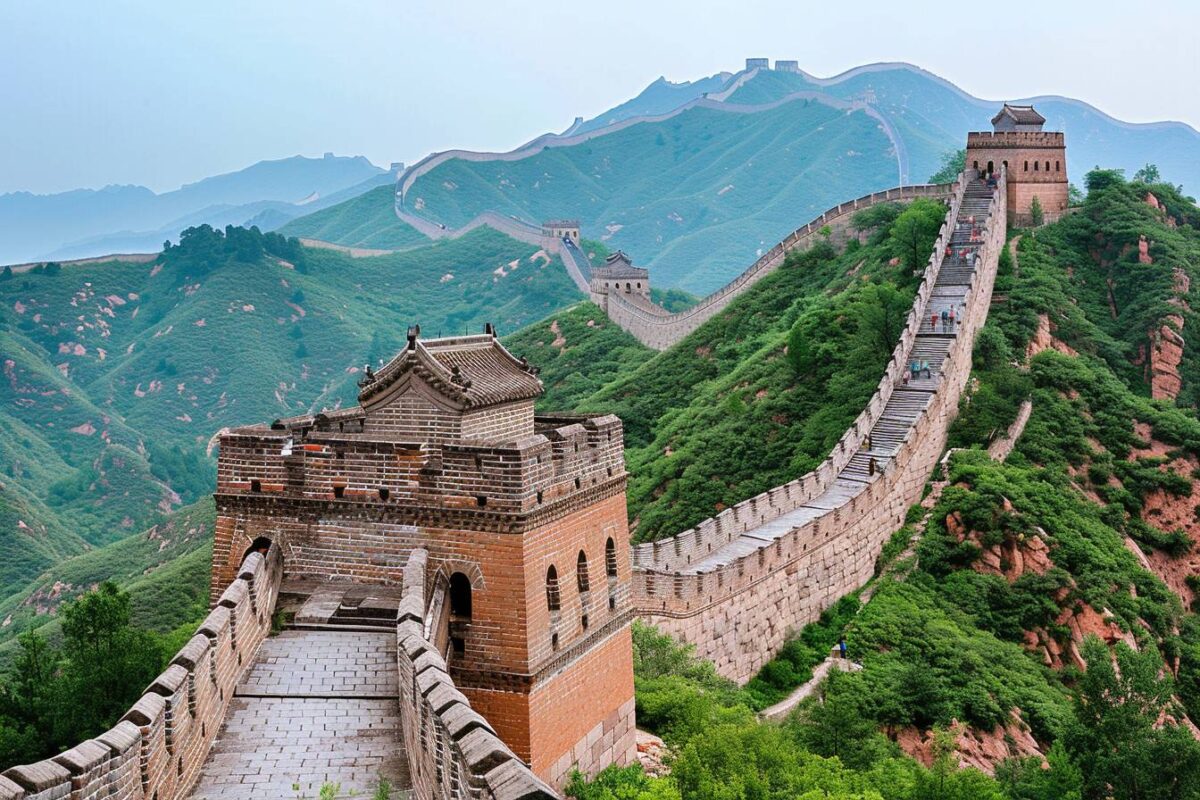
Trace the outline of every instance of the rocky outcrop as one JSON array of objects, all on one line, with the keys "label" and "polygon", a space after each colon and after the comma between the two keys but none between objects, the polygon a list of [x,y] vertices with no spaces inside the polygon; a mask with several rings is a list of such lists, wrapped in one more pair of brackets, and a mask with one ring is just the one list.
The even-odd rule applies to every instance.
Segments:
[{"label": "rocky outcrop", "polygon": [[[960,768],[972,767],[990,775],[994,773],[996,765],[1009,758],[1018,757],[1043,756],[1041,749],[1021,715],[1020,708],[1014,708],[1010,713],[1009,721],[991,731],[981,731],[954,720],[950,726],[949,731],[953,737],[954,754]],[[896,736],[896,742],[907,754],[928,767],[932,765],[937,755],[935,732],[931,730],[921,731],[912,727],[900,729]]]},{"label": "rocky outcrop", "polygon": [[1045,313],[1038,316],[1038,326],[1026,349],[1026,360],[1030,359],[1042,351],[1052,349],[1069,356],[1077,356],[1078,352],[1054,336],[1057,328]]},{"label": "rocky outcrop", "polygon": [[[1147,370],[1153,399],[1175,400],[1183,384],[1178,369],[1183,356],[1185,341],[1182,335],[1185,320],[1181,314],[1170,314],[1163,319],[1158,327],[1149,332],[1150,346]],[[1174,296],[1169,302],[1182,310],[1188,308],[1184,299],[1190,287],[1190,278],[1182,269],[1176,268],[1173,273],[1174,281],[1173,288]]]}]

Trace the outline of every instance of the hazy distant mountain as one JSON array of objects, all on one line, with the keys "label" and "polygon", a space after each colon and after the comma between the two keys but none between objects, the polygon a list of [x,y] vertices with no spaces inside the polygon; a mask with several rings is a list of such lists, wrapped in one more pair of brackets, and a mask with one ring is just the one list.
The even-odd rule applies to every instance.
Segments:
[{"label": "hazy distant mountain", "polygon": [[339,157],[329,154],[319,159],[298,156],[274,161],[263,161],[239,171],[208,178],[159,195],[142,186],[110,186],[97,190],[83,189],[48,195],[19,192],[0,195],[0,263],[14,263],[49,258],[73,258],[123,251],[157,251],[165,239],[176,237],[182,228],[202,222],[213,224],[240,224],[271,210],[275,219],[291,218],[345,198],[342,192],[358,186],[360,192],[373,187],[380,178],[387,179],[387,172],[362,157]]}]

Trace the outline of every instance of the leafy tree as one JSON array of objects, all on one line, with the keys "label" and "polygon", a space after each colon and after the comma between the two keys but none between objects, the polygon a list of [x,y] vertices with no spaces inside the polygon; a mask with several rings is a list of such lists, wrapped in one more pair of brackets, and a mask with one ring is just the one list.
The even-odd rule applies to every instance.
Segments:
[{"label": "leafy tree", "polygon": [[0,272],[0,281],[7,281],[12,279],[14,274],[12,270],[11,266],[5,266],[2,272]]},{"label": "leafy tree", "polygon": [[153,634],[130,625],[130,596],[107,580],[95,590],[64,606],[62,616],[64,666],[61,679],[65,696],[72,699],[60,709],[67,721],[66,740],[94,736],[102,732],[124,713],[161,669],[164,659]]},{"label": "leafy tree", "polygon": [[1030,207],[1031,222],[1033,227],[1041,227],[1045,221],[1044,211],[1039,198],[1035,196],[1032,200]]},{"label": "leafy tree", "polygon": [[1160,182],[1161,178],[1159,170],[1155,164],[1149,163],[1136,171],[1132,179],[1135,182],[1146,184],[1154,184]]},{"label": "leafy tree", "polygon": [[965,148],[952,151],[948,151],[942,154],[940,167],[927,181],[932,184],[950,183],[956,180],[961,172],[965,169],[966,157]]},{"label": "leafy tree", "polygon": [[889,248],[893,256],[899,259],[907,270],[914,271],[920,268],[929,257],[932,247],[945,216],[945,207],[940,203],[925,199],[916,199],[895,220],[891,227],[888,240]]},{"label": "leafy tree", "polygon": [[1124,169],[1102,169],[1097,166],[1085,175],[1085,186],[1089,195],[1101,192],[1112,187],[1125,185]]},{"label": "leafy tree", "polygon": [[1079,766],[1071,760],[1060,742],[1055,742],[1047,753],[1044,761],[1041,757],[1014,758],[1008,759],[997,765],[995,777],[1011,800],[1082,800],[1083,773]]},{"label": "leafy tree", "polygon": [[1083,205],[1085,198],[1085,194],[1073,183],[1068,183],[1068,204],[1072,207],[1077,207]]},{"label": "leafy tree", "polygon": [[[1089,799],[1140,800],[1152,798],[1192,798],[1200,791],[1200,746],[1186,729],[1172,722],[1179,710],[1173,698],[1174,686],[1168,672],[1164,673],[1158,652],[1152,648],[1140,653],[1120,642],[1112,653],[1097,637],[1089,637],[1084,643],[1082,655],[1088,666],[1073,694],[1074,718],[1062,736],[1065,747],[1078,763],[1087,765],[1083,782],[1083,796]],[[1168,724],[1155,727],[1164,714]]]},{"label": "leafy tree", "polygon": [[627,767],[610,767],[604,770],[590,783],[579,771],[572,772],[565,790],[565,794],[578,800],[680,800],[680,793],[672,778],[652,778],[644,774],[639,764]]}]

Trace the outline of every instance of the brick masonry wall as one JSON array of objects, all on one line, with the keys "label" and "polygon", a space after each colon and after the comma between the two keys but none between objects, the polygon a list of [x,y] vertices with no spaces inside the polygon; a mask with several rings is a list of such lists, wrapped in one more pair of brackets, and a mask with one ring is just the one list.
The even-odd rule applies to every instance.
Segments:
[{"label": "brick masonry wall", "polygon": [[[218,517],[214,542],[212,593],[214,599],[234,577],[242,555],[257,537],[267,537],[284,548],[289,572],[375,582],[396,582],[410,551],[426,542],[441,556],[439,541],[452,544],[459,531],[523,532],[624,489],[622,423],[614,417],[534,417],[536,432],[510,445],[445,444],[438,446],[373,439],[371,434],[300,433],[262,428],[240,429],[222,436],[218,472]],[[282,455],[287,440],[293,440],[291,456]]]},{"label": "brick masonry wall", "polygon": [[[943,380],[895,457],[861,494],[758,550],[707,573],[683,572],[694,558],[699,559],[754,526],[788,512],[821,493],[837,476],[877,417],[907,361],[907,355],[940,267],[941,237],[917,298],[904,334],[876,395],[821,468],[798,480],[760,495],[672,539],[635,548],[634,603],[640,617],[682,640],[696,645],[698,655],[714,662],[721,674],[743,683],[777,652],[791,632],[812,621],[838,598],[864,584],[872,575],[876,557],[891,533],[902,525],[907,508],[917,501],[929,473],[944,448],[948,425],[956,412],[958,398],[969,375],[973,337],[986,318],[998,259],[1005,238],[1005,192],[1002,187],[994,199],[982,260],[971,287],[960,332],[943,365]],[[948,221],[954,221],[961,194],[952,199]]]},{"label": "brick masonry wall", "polygon": [[1057,221],[1066,211],[1068,206],[1068,179],[1064,133],[1046,132],[977,132],[968,134],[966,162],[969,167],[985,170],[990,161],[996,170],[1005,164],[1007,168],[1007,217],[1009,225],[1026,226],[1033,224],[1030,210],[1033,198],[1037,197],[1043,209],[1045,222]]},{"label": "brick masonry wall", "polygon": [[666,314],[650,310],[618,293],[592,293],[593,302],[605,309],[610,318],[644,344],[658,350],[668,349],[718,313],[748,288],[783,264],[788,252],[806,250],[819,240],[821,230],[829,226],[833,243],[844,243],[849,236],[849,227],[855,213],[880,203],[907,201],[920,197],[946,199],[952,192],[953,184],[907,186],[890,189],[850,201],[830,209],[792,233],[760,258],[731,283],[700,301],[696,306],[676,314]]},{"label": "brick masonry wall", "polygon": [[0,777],[0,800],[49,800],[53,798],[110,798],[114,800],[175,800],[188,796],[220,727],[236,685],[270,629],[271,618],[282,575],[282,559],[278,548],[272,548],[265,557],[253,552],[242,561],[236,577],[218,599],[218,603],[190,642],[183,648],[126,715],[112,729],[53,758],[33,764],[12,767]]},{"label": "brick masonry wall", "polygon": [[404,570],[404,586],[397,629],[397,659],[400,696],[399,700],[413,796],[417,800],[438,800],[454,797],[543,800],[560,797],[506,746],[486,719],[478,713],[451,678],[443,656],[426,636],[426,566],[429,553],[419,549],[412,552]]}]

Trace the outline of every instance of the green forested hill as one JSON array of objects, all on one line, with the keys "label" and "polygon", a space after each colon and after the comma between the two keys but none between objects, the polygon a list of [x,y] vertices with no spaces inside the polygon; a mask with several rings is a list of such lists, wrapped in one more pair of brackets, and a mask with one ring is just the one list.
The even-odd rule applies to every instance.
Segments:
[{"label": "green forested hill", "polygon": [[[743,691],[729,686],[646,629],[635,633],[639,724],[661,734],[680,755],[670,781],[610,773],[585,796],[612,800],[629,784],[688,798],[713,796],[705,786],[758,786],[766,795],[837,789],[848,797],[1057,799],[1195,795],[1200,789],[1200,746],[1179,719],[1200,719],[1200,637],[1194,552],[1200,543],[1200,425],[1194,401],[1200,368],[1185,344],[1178,362],[1179,397],[1152,399],[1148,355],[1164,324],[1185,334],[1197,324],[1191,287],[1200,276],[1200,210],[1170,185],[1126,182],[1117,172],[1093,171],[1085,206],[1055,225],[1022,232],[1001,262],[993,310],[977,341],[973,377],[952,431],[950,469],[884,550],[869,590],[848,598],[790,643]],[[601,389],[578,392],[578,406],[625,414],[630,470],[629,505],[641,538],[670,534],[689,524],[689,502],[740,469],[769,471],[781,458],[769,449],[776,432],[755,422],[754,401],[804,393],[811,367],[857,341],[835,337],[828,350],[820,338],[877,304],[843,305],[840,314],[796,313],[845,298],[845,270],[873,248],[847,254],[815,253],[806,265],[815,292],[781,269],[774,291],[746,297],[674,349],[653,356],[617,345],[610,331],[586,326],[587,308],[543,370],[555,384],[574,385],[566,355],[604,348],[626,362]],[[834,676],[781,727],[757,724],[749,713],[781,699],[804,681],[842,635],[863,670]],[[994,461],[983,450],[1013,422],[1026,399],[1033,404],[1027,427],[1005,462]],[[799,430],[842,430],[831,398],[851,396],[839,387],[827,389]],[[539,324],[534,341],[513,337],[535,362],[547,328]],[[906,752],[934,760],[932,779],[900,755]],[[953,769],[960,761],[994,770],[997,780]],[[797,369],[792,350],[807,342],[806,369]],[[759,489],[751,476],[734,494],[745,498]],[[792,440],[786,453],[802,458],[805,449]]]},{"label": "green forested hill", "polygon": [[409,248],[430,243],[426,237],[399,219],[394,212],[394,188],[391,184],[375,188],[347,201],[288,222],[278,231],[283,235],[317,239],[346,246],[388,250]]},{"label": "green forested hill", "polygon": [[0,609],[13,592],[68,556],[133,535],[212,490],[213,467],[206,450],[210,438],[224,426],[262,421],[352,400],[361,364],[390,357],[414,322],[433,334],[481,329],[487,320],[511,331],[579,298],[560,263],[497,232],[481,229],[459,239],[382,257],[353,259],[336,251],[303,249],[292,240],[235,229],[233,238],[199,227],[150,265],[112,262],[0,274]]}]

